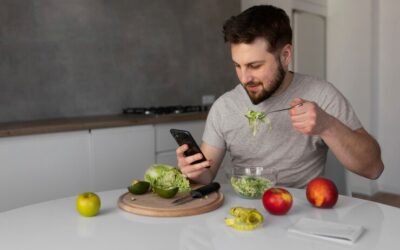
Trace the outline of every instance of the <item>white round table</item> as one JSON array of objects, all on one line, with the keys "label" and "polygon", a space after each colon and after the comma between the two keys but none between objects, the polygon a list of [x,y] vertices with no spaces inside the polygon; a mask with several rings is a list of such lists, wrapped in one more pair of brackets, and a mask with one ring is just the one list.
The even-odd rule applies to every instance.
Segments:
[{"label": "white round table", "polygon": [[[215,211],[193,216],[164,218],[140,216],[126,212],[117,207],[118,198],[127,190],[115,190],[98,193],[101,198],[102,206],[100,214],[95,217],[87,218],[80,216],[75,209],[75,197],[54,200],[24,207],[0,213],[0,249],[42,249],[83,249],[87,250],[114,249],[122,250],[131,249],[226,249],[234,250],[253,249],[288,249],[292,250],[311,249],[360,249],[364,250],[373,249],[396,249],[400,244],[400,237],[398,233],[398,228],[400,224],[400,209],[372,202],[344,196],[340,196],[337,205],[332,209],[320,209],[312,207],[305,198],[305,191],[300,189],[289,189],[294,196],[294,204],[289,213],[283,216],[275,216],[268,214],[262,205],[260,200],[246,200],[235,195],[229,186],[223,185],[221,190],[225,196],[224,204]],[[366,229],[361,236],[353,245],[349,245],[297,235],[288,232],[288,228],[304,217],[362,226]],[[248,232],[236,231],[224,224],[224,218],[229,216],[228,209],[235,206],[252,207],[257,209],[263,213],[265,221],[262,227],[256,230]]]}]

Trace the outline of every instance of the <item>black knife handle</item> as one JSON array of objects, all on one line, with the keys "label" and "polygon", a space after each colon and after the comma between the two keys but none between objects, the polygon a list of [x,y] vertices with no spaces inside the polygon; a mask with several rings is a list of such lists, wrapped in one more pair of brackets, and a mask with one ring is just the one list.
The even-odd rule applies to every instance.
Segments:
[{"label": "black knife handle", "polygon": [[220,186],[220,184],[216,182],[213,182],[197,189],[191,191],[191,196],[194,198],[200,198],[208,194],[219,190]]}]

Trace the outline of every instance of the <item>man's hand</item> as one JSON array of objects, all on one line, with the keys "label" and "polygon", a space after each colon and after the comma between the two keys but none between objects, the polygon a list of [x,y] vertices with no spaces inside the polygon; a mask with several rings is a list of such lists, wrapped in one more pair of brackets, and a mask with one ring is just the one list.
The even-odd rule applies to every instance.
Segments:
[{"label": "man's hand", "polygon": [[204,161],[196,164],[190,165],[194,162],[198,160],[202,159],[202,155],[200,153],[190,156],[186,157],[184,154],[185,151],[188,150],[188,146],[189,145],[185,144],[177,148],[176,152],[177,158],[177,163],[179,168],[184,175],[191,179],[196,179],[207,170],[207,167],[211,166],[211,161],[209,160]]},{"label": "man's hand", "polygon": [[[294,129],[302,133],[309,135],[319,135],[323,134],[323,132],[327,130],[333,117],[328,114],[319,107],[316,103],[301,99],[302,98],[295,98],[290,104],[292,107],[297,105],[297,107],[292,108],[289,112],[292,122]],[[298,105],[298,104],[302,104],[303,105]]]}]

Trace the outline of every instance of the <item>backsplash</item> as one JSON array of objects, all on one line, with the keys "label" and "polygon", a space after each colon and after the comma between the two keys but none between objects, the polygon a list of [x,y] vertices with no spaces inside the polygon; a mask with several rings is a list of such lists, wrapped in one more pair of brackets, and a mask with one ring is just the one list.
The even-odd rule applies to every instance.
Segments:
[{"label": "backsplash", "polygon": [[201,105],[201,96],[210,94],[218,96],[233,87],[238,82],[231,61],[229,47],[223,42],[222,31],[223,22],[231,16],[240,12],[240,0],[172,0],[168,1],[162,0],[143,1],[133,0],[109,1],[94,0],[88,1],[38,0],[15,1],[11,0],[0,0],[0,122],[121,113],[124,107],[132,107],[178,105]]}]

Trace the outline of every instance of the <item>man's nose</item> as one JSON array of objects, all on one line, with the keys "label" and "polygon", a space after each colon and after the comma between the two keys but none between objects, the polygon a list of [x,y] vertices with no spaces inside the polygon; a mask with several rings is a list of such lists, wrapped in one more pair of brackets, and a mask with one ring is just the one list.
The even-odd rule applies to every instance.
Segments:
[{"label": "man's nose", "polygon": [[245,84],[252,81],[252,77],[249,71],[245,69],[242,69],[240,73],[240,79],[241,83]]}]

